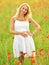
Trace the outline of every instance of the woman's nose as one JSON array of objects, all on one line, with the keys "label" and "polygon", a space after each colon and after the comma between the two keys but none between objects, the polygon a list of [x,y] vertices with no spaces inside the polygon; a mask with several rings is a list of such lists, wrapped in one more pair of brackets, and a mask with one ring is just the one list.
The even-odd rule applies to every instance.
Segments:
[{"label": "woman's nose", "polygon": [[25,11],[25,9],[22,10]]}]

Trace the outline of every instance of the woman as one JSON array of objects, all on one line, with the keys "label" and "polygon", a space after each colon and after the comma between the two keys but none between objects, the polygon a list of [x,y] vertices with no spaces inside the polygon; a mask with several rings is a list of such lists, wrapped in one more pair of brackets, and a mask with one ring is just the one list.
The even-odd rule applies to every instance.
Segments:
[{"label": "woman", "polygon": [[[33,55],[35,58],[35,53],[32,52],[35,51],[34,41],[33,40],[32,36],[40,29],[40,25],[31,17],[31,11],[29,5],[26,3],[22,3],[24,4],[21,4],[19,8],[18,7],[16,15],[11,18],[10,28],[10,32],[13,34],[14,34],[13,48],[13,50],[14,58],[18,58],[21,64],[24,65],[24,59],[25,55],[29,57]],[[31,33],[29,29],[29,23],[30,23],[36,26],[36,29]]]}]

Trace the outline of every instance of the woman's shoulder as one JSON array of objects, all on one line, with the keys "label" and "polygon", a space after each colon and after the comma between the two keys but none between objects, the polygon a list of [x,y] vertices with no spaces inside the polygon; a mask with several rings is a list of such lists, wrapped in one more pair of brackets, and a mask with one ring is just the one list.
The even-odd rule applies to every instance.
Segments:
[{"label": "woman's shoulder", "polygon": [[12,16],[11,19],[12,20],[15,22],[16,18],[15,16]]}]

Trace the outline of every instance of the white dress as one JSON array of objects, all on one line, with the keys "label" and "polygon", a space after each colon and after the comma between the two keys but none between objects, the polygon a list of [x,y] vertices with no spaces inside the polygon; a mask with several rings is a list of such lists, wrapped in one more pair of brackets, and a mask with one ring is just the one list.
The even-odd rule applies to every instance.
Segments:
[{"label": "white dress", "polygon": [[[16,58],[20,56],[22,52],[27,54],[23,55],[26,57],[27,57],[31,56],[33,52],[31,51],[35,51],[34,41],[32,37],[33,36],[28,35],[27,37],[23,37],[22,35],[16,35],[18,34],[14,35],[13,46],[13,52],[14,58]],[[22,21],[16,20],[14,24],[14,30],[17,31],[21,32],[26,31],[30,31],[29,28],[29,22],[27,21]],[[34,55],[35,57],[35,52]]]}]

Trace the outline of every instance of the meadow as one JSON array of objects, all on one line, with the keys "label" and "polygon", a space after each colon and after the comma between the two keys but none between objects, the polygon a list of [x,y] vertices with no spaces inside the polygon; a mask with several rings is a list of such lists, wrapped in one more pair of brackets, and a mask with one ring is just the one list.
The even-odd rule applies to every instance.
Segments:
[{"label": "meadow", "polygon": [[[37,50],[33,52],[36,52],[36,60],[32,57],[31,56],[32,61],[26,57],[24,63],[24,65],[31,65],[31,61],[32,63],[32,65],[49,65],[49,0],[0,0],[0,65],[19,65],[18,60],[18,59],[13,57],[13,49],[12,51],[13,43],[13,36],[15,35],[11,34],[10,33],[10,21],[12,16],[15,15],[16,11],[20,4],[24,3],[25,2],[29,4],[32,12],[32,18],[37,22],[38,22],[41,28],[38,32],[39,33],[36,33],[33,37],[36,49]],[[30,24],[30,30],[31,32],[34,31],[35,27],[34,25]]]}]

